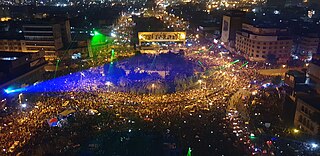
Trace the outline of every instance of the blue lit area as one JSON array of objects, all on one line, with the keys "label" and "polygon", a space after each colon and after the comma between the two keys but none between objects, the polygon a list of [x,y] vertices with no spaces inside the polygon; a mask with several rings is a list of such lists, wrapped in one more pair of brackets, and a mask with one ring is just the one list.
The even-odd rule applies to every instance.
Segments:
[{"label": "blue lit area", "polygon": [[[148,92],[146,85],[150,82],[157,82],[161,81],[161,85],[170,84],[174,77],[178,75],[184,75],[188,77],[194,76],[194,69],[202,70],[201,66],[203,66],[202,62],[195,64],[191,61],[185,59],[180,55],[171,53],[169,54],[162,54],[158,56],[156,60],[152,57],[148,57],[147,55],[141,55],[115,62],[108,63],[101,66],[95,67],[85,70],[69,74],[49,80],[35,83],[23,88],[15,87],[6,88],[3,90],[6,94],[31,93],[65,92],[90,92],[99,88],[107,87],[108,88],[120,85],[122,87],[126,86],[134,89],[139,88],[146,93]],[[169,74],[165,80],[158,72],[151,73],[146,72],[146,70],[152,71],[155,70],[164,70],[164,65],[168,65],[166,69]],[[111,51],[111,60],[115,59],[115,52]],[[171,62],[168,60],[176,60]]]},{"label": "blue lit area", "polygon": [[14,93],[21,92],[25,91],[25,88],[11,89],[13,88],[8,88],[3,91],[8,94]]},{"label": "blue lit area", "polygon": [[[32,85],[22,88],[16,88],[10,87],[4,90],[5,94],[27,93],[34,93],[57,92],[68,92],[78,90],[76,91],[88,90],[84,88],[92,86],[90,85],[105,84],[106,82],[110,82],[115,83],[117,79],[112,76],[117,75],[113,69],[115,69],[113,67],[115,63],[112,64],[106,64],[102,66],[92,68],[82,71],[73,73],[53,79],[45,81]],[[92,83],[92,82],[96,82],[97,83]]]}]

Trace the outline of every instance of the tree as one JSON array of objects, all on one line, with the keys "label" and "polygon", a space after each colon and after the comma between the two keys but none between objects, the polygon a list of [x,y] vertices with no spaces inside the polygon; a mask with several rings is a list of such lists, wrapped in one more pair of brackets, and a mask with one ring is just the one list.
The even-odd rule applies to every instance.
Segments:
[{"label": "tree", "polygon": [[236,108],[240,113],[245,120],[249,118],[249,114],[248,105],[246,105],[250,96],[250,92],[245,90],[241,89],[233,95],[230,99],[229,104],[229,108]]},{"label": "tree", "polygon": [[274,78],[270,81],[275,85],[279,85],[281,82],[282,81],[281,76],[277,76],[273,77]]},{"label": "tree", "polygon": [[272,64],[272,65],[277,64],[278,58],[273,54],[268,54],[266,57],[266,62]]}]

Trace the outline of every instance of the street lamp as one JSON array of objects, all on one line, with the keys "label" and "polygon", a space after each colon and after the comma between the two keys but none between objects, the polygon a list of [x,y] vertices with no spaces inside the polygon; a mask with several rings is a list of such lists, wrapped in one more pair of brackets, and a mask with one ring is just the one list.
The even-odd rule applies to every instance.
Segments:
[{"label": "street lamp", "polygon": [[153,82],[151,86],[152,88],[152,93],[154,93],[155,84]]},{"label": "street lamp", "polygon": [[108,92],[109,90],[109,89],[112,84],[109,80],[107,83],[106,81],[107,88],[108,86]]},{"label": "street lamp", "polygon": [[80,80],[81,82],[84,76],[85,78],[85,74],[82,72],[80,72],[81,77],[80,75]]},{"label": "street lamp", "polygon": [[19,104],[22,104],[23,96],[23,94],[21,92],[18,96],[19,102]]},{"label": "street lamp", "polygon": [[202,89],[202,80],[198,80],[198,82],[200,85],[200,89]]}]

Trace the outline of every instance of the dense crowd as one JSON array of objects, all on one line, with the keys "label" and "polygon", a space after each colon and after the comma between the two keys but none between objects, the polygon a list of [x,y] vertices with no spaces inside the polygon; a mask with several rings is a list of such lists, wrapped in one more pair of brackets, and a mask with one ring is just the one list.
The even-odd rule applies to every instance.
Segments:
[{"label": "dense crowd", "polygon": [[[36,89],[29,89],[37,97],[37,101],[28,105],[28,107],[20,111],[16,111],[2,119],[0,138],[2,153],[14,152],[16,148],[21,148],[36,134],[37,130],[47,126],[47,119],[55,117],[64,110],[71,108],[76,110],[76,113],[84,113],[91,109],[101,110],[106,108],[111,109],[119,116],[129,116],[133,114],[144,120],[155,122],[166,122],[168,125],[174,117],[180,117],[189,116],[190,112],[205,111],[213,111],[225,112],[228,104],[228,96],[231,95],[241,88],[248,88],[250,81],[264,78],[259,76],[256,72],[250,69],[241,68],[240,65],[234,64],[220,70],[212,71],[201,80],[203,84],[197,89],[187,91],[161,95],[143,94],[136,94],[117,92],[115,85],[111,91],[103,77],[98,75],[102,73],[103,68],[92,68],[81,77],[81,73],[73,76],[62,79],[49,81],[42,90],[37,90],[45,86],[41,86]],[[212,57],[206,56],[194,55],[194,59],[200,60],[207,63],[208,68],[229,64],[230,60],[226,57],[222,57],[216,60],[214,64],[209,64]],[[68,101],[67,105],[63,104]],[[40,92],[36,93],[35,90]]]}]

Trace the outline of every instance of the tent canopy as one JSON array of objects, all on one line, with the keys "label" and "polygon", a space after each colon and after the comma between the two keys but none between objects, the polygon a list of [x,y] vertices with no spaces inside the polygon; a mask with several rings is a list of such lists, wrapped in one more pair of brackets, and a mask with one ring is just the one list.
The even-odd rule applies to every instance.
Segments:
[{"label": "tent canopy", "polygon": [[65,110],[63,112],[59,113],[61,116],[66,116],[70,114],[75,112],[76,111],[72,109],[69,109]]}]

